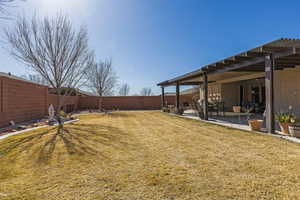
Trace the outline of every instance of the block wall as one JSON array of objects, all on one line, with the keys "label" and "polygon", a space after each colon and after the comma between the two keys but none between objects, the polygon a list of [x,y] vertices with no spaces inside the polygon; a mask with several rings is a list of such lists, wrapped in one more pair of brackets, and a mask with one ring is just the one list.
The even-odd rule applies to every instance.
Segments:
[{"label": "block wall", "polygon": [[12,121],[19,122],[28,120],[37,119],[43,117],[46,113],[46,108],[48,104],[47,93],[48,95],[48,88],[45,86],[8,78],[4,77],[0,77],[0,126],[8,125],[9,121],[14,120]]}]

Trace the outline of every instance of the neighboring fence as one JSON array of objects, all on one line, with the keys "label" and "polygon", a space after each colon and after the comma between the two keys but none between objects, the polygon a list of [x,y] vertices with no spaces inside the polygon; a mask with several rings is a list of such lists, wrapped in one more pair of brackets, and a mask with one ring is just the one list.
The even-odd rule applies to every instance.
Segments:
[{"label": "neighboring fence", "polygon": [[[80,96],[64,96],[62,99],[62,109],[66,112],[71,112],[78,109],[79,101]],[[58,95],[50,94],[48,94],[48,108],[51,104],[56,108],[58,104]]]},{"label": "neighboring fence", "polygon": [[[79,108],[82,109],[98,109],[100,108],[108,110],[118,110],[116,109],[125,110],[149,110],[160,109],[161,107],[161,97],[159,96],[114,96],[110,97],[80,97],[79,104]],[[175,103],[175,97],[173,96],[166,96],[166,99],[170,105]]]},{"label": "neighboring fence", "polygon": [[[48,108],[50,104],[57,106],[57,95],[48,94],[48,87],[41,85],[3,76],[0,76],[0,127],[8,125],[10,121],[19,122],[42,118],[43,117],[48,114]],[[78,109],[79,96],[68,96],[63,98],[62,104],[63,108],[66,112],[70,112]]]},{"label": "neighboring fence", "polygon": [[40,118],[46,114],[47,110],[47,104],[48,106],[47,100],[48,88],[40,85],[22,81],[8,78],[4,77],[0,77],[0,126],[7,125],[11,120],[16,121],[23,121]]},{"label": "neighboring fence", "polygon": [[[48,107],[52,104],[55,108],[58,104],[58,95],[48,94],[48,89],[47,87],[21,81],[10,79],[0,77],[0,127],[8,125],[9,121],[20,122],[29,120],[38,119],[48,114]],[[93,97],[89,96],[85,97],[81,96],[65,96],[62,103],[64,112],[71,112],[75,110],[94,109],[102,108],[108,110],[141,110],[160,109],[161,105],[161,96],[138,96],[116,97]],[[174,96],[165,97],[169,104],[174,104],[175,100]]]},{"label": "neighboring fence", "polygon": [[[56,107],[58,103],[58,95],[48,94],[48,87],[30,82],[4,76],[0,76],[0,127],[8,125],[10,121],[19,122],[42,118],[48,114],[48,107],[52,104]],[[102,108],[108,110],[125,110],[160,109],[161,105],[161,96],[118,96],[114,97],[78,96],[68,96],[63,98],[62,104],[64,111],[69,112],[76,110],[91,109],[97,109]],[[175,96],[166,96],[165,98],[168,105],[175,105]],[[191,98],[185,95],[181,96],[181,103],[189,102]]]}]

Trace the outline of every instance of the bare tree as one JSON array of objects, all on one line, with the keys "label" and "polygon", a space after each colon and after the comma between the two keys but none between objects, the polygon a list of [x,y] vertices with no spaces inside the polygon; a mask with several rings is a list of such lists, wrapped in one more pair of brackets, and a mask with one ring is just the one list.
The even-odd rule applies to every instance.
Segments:
[{"label": "bare tree", "polygon": [[38,74],[29,74],[27,75],[22,75],[21,77],[30,81],[40,84],[44,85],[48,85],[48,84],[47,80],[40,75]]},{"label": "bare tree", "polygon": [[[24,17],[21,17],[17,19],[15,27],[11,29],[5,29],[6,37],[11,54],[18,60],[30,67],[33,71],[43,77],[52,88],[58,91],[58,105],[56,109],[56,117],[59,124],[59,130],[63,127],[63,123],[61,119],[60,113],[64,98],[61,92],[63,88],[78,88],[83,83],[83,79],[86,73],[87,68],[94,63],[94,54],[88,49],[88,43],[87,30],[83,27],[77,32],[73,29],[72,24],[68,17],[60,15],[52,18],[46,17],[39,21],[36,16],[29,20]],[[68,95],[68,93],[64,91],[64,95]]]},{"label": "bare tree", "polygon": [[95,65],[91,65],[87,73],[87,86],[100,96],[111,96],[114,94],[114,90],[116,86],[117,82],[117,76],[112,67],[112,63],[111,60],[104,60],[106,61],[101,61],[98,63],[93,64]]},{"label": "bare tree", "polygon": [[150,88],[142,88],[141,92],[141,96],[152,96],[153,94],[152,89]]},{"label": "bare tree", "polygon": [[0,18],[4,19],[8,19],[7,15],[8,16],[10,15],[10,11],[9,13],[8,9],[14,6],[13,4],[18,1],[26,1],[24,0],[0,0]]},{"label": "bare tree", "polygon": [[126,83],[122,85],[119,90],[119,95],[122,96],[128,96],[130,91],[130,86]]}]

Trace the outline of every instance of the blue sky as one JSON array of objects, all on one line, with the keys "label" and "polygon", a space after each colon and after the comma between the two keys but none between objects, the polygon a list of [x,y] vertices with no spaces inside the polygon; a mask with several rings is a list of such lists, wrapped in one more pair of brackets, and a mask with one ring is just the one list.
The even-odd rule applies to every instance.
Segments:
[{"label": "blue sky", "polygon": [[[225,1],[215,0],[97,0],[28,0],[24,3],[20,3],[18,8],[12,9],[14,13],[24,13],[29,16],[35,13],[39,15],[54,15],[60,12],[68,13],[76,27],[84,24],[88,27],[91,47],[95,50],[98,59],[109,57],[113,59],[113,65],[119,77],[119,84],[128,83],[131,87],[131,93],[139,93],[142,87],[151,87],[158,95],[161,89],[155,86],[159,82],[196,69],[201,66],[281,37],[300,37],[300,1],[274,1],[268,0],[264,1],[254,0],[250,1],[230,0]],[[1,64],[0,71],[10,72],[19,76],[31,72],[27,68],[10,57],[6,51],[1,48],[0,53]],[[14,21],[1,21],[0,28],[11,25]]]}]

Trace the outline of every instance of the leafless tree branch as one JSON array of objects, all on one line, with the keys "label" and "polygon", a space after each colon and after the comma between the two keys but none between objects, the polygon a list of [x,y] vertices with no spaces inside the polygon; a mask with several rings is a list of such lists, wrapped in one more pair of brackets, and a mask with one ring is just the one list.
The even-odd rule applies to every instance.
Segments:
[{"label": "leafless tree branch", "polygon": [[17,6],[14,4],[18,1],[27,1],[25,0],[0,0],[0,19],[10,19],[10,11],[9,13],[8,9]]},{"label": "leafless tree branch", "polygon": [[130,86],[126,83],[122,85],[119,90],[119,95],[122,96],[128,96],[130,91]]},{"label": "leafless tree branch", "polygon": [[150,88],[142,88],[141,92],[141,96],[152,96],[153,94],[152,89]]},{"label": "leafless tree branch", "polygon": [[102,61],[101,61],[90,66],[90,67],[87,73],[87,86],[100,96],[111,96],[114,94],[114,90],[116,86],[117,82],[117,76],[112,67],[112,61],[107,59],[108,60]]},{"label": "leafless tree branch", "polygon": [[[12,55],[18,60],[29,66],[32,70],[43,78],[53,88],[57,90],[59,95],[62,88],[79,88],[82,84],[88,68],[94,63],[94,53],[89,50],[87,31],[85,28],[81,27],[79,31],[74,30],[71,22],[67,16],[59,15],[52,18],[46,17],[42,19],[34,17],[30,20],[24,17],[20,17],[16,20],[16,24],[14,28],[5,30],[5,34],[7,42]],[[59,104],[57,110],[57,114],[61,109],[63,98],[59,98]]]},{"label": "leafless tree branch", "polygon": [[45,79],[41,76],[38,74],[29,74],[27,75],[22,75],[21,77],[30,81],[40,84],[45,85],[49,85],[46,79]]}]

